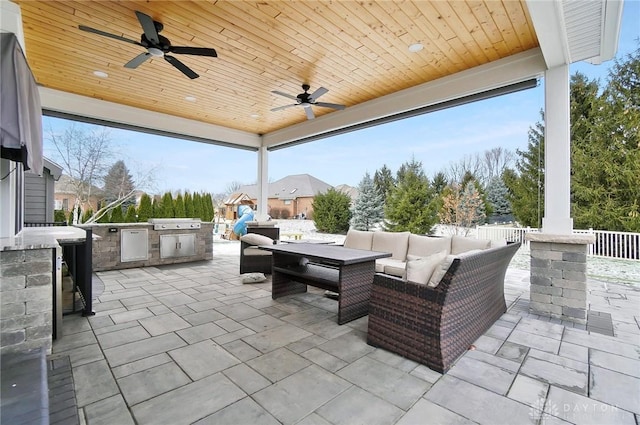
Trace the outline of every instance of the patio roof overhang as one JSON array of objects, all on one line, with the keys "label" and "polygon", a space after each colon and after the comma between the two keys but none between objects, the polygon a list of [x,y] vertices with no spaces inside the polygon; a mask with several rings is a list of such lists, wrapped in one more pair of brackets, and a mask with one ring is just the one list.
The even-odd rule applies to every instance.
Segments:
[{"label": "patio roof overhang", "polygon": [[[604,61],[614,56],[617,46],[622,1],[553,1],[429,2],[418,0],[396,4],[392,2],[373,2],[366,7],[357,2],[260,1],[203,3],[127,1],[117,3],[98,1],[67,2],[15,0],[21,10],[27,56],[40,87],[44,113],[70,116],[206,142],[256,150],[310,139],[412,111],[417,111],[484,93],[500,93],[500,88],[538,78],[549,68],[579,60]],[[180,55],[180,59],[202,75],[191,81],[164,61],[152,61],[132,70],[122,66],[143,48],[78,30],[78,25],[86,25],[137,40],[142,31],[134,13],[138,9],[166,25],[162,33],[175,44],[217,48],[218,59]],[[299,108],[276,112],[269,111],[289,101],[270,93],[273,89],[296,95],[302,82],[330,90],[321,100],[348,105],[344,112],[314,107],[318,119],[307,121]],[[419,42],[425,47],[418,53],[409,52],[408,45]],[[110,76],[103,80],[91,74],[95,70],[105,70]],[[196,96],[196,102],[185,101],[187,96]]]},{"label": "patio roof overhang", "polygon": [[[617,49],[623,1],[619,0],[574,1],[510,0],[479,2],[443,1],[370,2],[364,5],[359,2],[253,1],[220,1],[213,3],[178,1],[155,2],[53,1],[2,0],[2,30],[23,34],[27,58],[40,88],[41,100],[44,113],[205,142],[258,151],[259,205],[266,205],[267,151],[415,114],[423,113],[531,86],[536,79],[560,68],[555,81],[561,83],[570,63],[586,60],[597,63],[613,58]],[[85,25],[136,40],[142,31],[134,13],[138,9],[164,24],[163,34],[176,45],[215,47],[219,58],[180,57],[201,76],[191,81],[166,62],[153,59],[133,70],[122,66],[143,48],[79,30],[77,25]],[[270,110],[291,101],[270,93],[275,90],[296,95],[303,81],[315,89],[322,86],[330,90],[321,100],[348,106],[342,111],[314,107],[317,118],[309,121],[298,107],[276,112]],[[568,114],[561,107],[560,116],[552,118],[560,123],[562,144],[568,144]],[[568,213],[568,195],[563,191],[558,197]],[[419,42],[424,49],[414,54],[407,47]],[[110,75],[107,79],[94,76],[92,71],[105,71]],[[568,176],[567,161],[558,166]]]}]

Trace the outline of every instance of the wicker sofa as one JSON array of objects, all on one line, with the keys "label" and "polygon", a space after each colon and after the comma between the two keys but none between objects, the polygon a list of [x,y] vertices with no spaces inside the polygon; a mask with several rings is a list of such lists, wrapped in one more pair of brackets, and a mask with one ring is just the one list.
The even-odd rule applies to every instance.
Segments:
[{"label": "wicker sofa", "polygon": [[481,336],[506,310],[504,295],[504,279],[507,267],[521,243],[511,243],[501,246],[449,256],[441,265],[442,278],[431,279],[428,284],[414,282],[384,273],[375,273],[370,301],[367,340],[368,344],[385,349],[425,365],[441,373],[446,372],[477,338]]}]

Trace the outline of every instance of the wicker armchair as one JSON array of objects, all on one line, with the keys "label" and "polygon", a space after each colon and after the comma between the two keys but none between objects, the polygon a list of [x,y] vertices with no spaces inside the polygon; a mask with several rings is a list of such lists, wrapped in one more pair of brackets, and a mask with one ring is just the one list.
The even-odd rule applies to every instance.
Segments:
[{"label": "wicker armchair", "polygon": [[436,288],[410,282],[385,274],[377,273],[374,278],[370,303],[367,344],[385,349],[425,365],[434,370],[444,374],[460,356],[506,311],[504,296],[504,279],[507,267],[521,243],[510,243],[506,246],[493,248],[459,259],[455,259]]},{"label": "wicker armchair", "polygon": [[[241,241],[240,258],[240,274],[256,272],[267,274],[272,274],[272,257],[271,252],[259,250],[257,247]],[[247,252],[250,252],[255,250],[255,255],[246,255]]]}]

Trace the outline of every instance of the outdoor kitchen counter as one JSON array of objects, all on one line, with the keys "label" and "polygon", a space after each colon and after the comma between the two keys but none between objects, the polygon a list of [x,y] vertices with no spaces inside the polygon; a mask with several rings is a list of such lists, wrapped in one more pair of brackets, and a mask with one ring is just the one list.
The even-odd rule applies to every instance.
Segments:
[{"label": "outdoor kitchen counter", "polygon": [[[93,250],[93,271],[102,271],[173,264],[213,259],[213,223],[196,220],[173,219],[160,221],[153,223],[111,223],[82,225],[83,228],[91,228],[94,234],[100,236],[99,240],[94,241]],[[190,251],[183,249],[169,256],[162,249],[163,243],[177,246],[184,248],[188,245],[194,248]],[[162,228],[163,224],[167,227]]]},{"label": "outdoor kitchen counter", "polygon": [[86,231],[77,227],[69,226],[53,226],[49,227],[30,227],[22,229],[16,236],[0,238],[1,251],[38,249],[57,248],[64,244],[81,243],[86,240]]}]

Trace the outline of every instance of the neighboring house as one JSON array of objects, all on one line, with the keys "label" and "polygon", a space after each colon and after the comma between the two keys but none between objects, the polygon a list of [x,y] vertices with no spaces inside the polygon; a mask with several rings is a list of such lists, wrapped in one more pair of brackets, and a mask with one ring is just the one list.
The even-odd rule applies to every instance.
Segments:
[{"label": "neighboring house", "polygon": [[358,196],[359,192],[357,187],[353,187],[346,184],[342,184],[335,186],[334,189],[339,192],[346,194],[351,200],[351,201],[352,206]]},{"label": "neighboring house", "polygon": [[[280,218],[284,219],[298,217],[304,214],[305,217],[312,218],[313,210],[312,204],[314,198],[317,194],[327,192],[332,186],[308,174],[300,174],[298,175],[290,175],[269,184],[268,192],[267,211],[274,218]],[[238,192],[246,193],[257,204],[257,185],[247,185],[239,188]]]},{"label": "neighboring house", "polygon": [[[55,209],[59,209],[68,212],[72,210],[76,200],[76,190],[75,179],[67,175],[63,174],[55,185]],[[95,186],[91,186],[91,195],[88,200],[88,201],[81,205],[81,213],[89,209],[97,211],[99,206],[99,202],[103,199],[103,190]]]},{"label": "neighboring house", "polygon": [[24,221],[27,223],[33,223],[52,222],[54,215],[54,188],[55,182],[61,178],[62,172],[62,167],[47,158],[43,158],[43,172],[41,176],[29,173],[24,173]]}]

